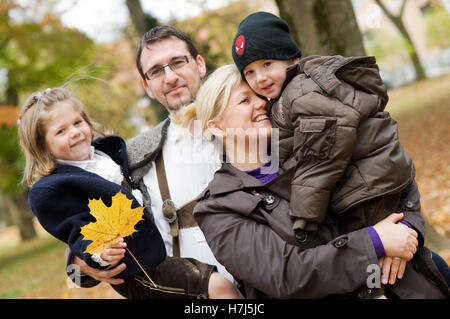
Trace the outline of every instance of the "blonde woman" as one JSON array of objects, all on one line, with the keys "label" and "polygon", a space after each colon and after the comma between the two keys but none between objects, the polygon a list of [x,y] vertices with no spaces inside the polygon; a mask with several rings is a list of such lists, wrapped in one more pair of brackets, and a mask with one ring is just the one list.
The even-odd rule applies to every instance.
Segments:
[{"label": "blonde woman", "polygon": [[[392,214],[376,224],[345,234],[339,234],[339,220],[329,213],[324,222],[319,224],[318,231],[304,236],[296,236],[292,229],[293,222],[289,215],[290,183],[293,171],[273,170],[276,153],[268,151],[270,144],[266,142],[273,134],[264,101],[249,88],[234,65],[226,65],[214,71],[199,90],[195,104],[191,104],[178,118],[178,122],[188,128],[195,127],[194,121],[198,121],[209,139],[215,141],[225,154],[223,163],[206,190],[199,197],[193,214],[218,261],[226,267],[234,277],[243,282],[248,298],[264,297],[289,298],[320,298],[329,296],[373,298],[372,290],[389,298],[448,298],[450,292],[438,270],[432,261],[429,250],[423,246],[424,225],[420,212],[419,194],[415,183],[402,193],[402,200],[413,204],[411,208]],[[381,287],[380,278],[374,282],[369,282],[371,272],[376,272],[381,259],[386,256],[398,256],[408,261],[403,272],[392,271],[396,276],[390,278],[390,272],[383,273],[381,281],[386,282],[385,290],[368,288]],[[405,219],[413,228],[397,222]]]}]

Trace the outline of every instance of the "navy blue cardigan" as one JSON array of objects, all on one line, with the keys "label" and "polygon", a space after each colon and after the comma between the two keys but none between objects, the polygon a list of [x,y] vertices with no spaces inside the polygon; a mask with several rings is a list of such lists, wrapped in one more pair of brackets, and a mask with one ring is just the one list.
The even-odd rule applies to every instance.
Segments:
[{"label": "navy blue cardigan", "polygon": [[[70,165],[59,165],[51,175],[42,178],[31,187],[28,197],[28,201],[31,209],[43,227],[51,234],[62,241],[68,244],[73,254],[83,259],[88,265],[96,268],[103,269],[99,264],[91,260],[91,255],[83,252],[91,241],[84,240],[80,232],[81,227],[91,222],[95,222],[95,218],[89,213],[88,199],[102,199],[106,206],[111,206],[111,197],[120,191],[126,194],[127,198],[132,199],[132,209],[140,205],[128,190],[117,184],[109,181],[98,175]],[[143,218],[135,227],[138,231],[124,238],[129,249],[145,269],[153,267],[162,262],[166,256],[165,247],[162,238],[149,213],[145,209]],[[123,173],[129,184],[132,185],[128,175],[128,166],[125,141],[116,135],[109,137],[96,139],[93,143],[94,147],[108,154],[117,164],[121,165]],[[120,261],[127,263],[127,268],[115,277],[119,278],[127,278],[143,273],[127,251],[124,258]]]}]

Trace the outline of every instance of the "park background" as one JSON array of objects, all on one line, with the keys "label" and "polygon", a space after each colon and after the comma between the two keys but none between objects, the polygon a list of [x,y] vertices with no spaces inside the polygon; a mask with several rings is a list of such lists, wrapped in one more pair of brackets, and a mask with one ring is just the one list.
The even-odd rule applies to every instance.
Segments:
[{"label": "park background", "polygon": [[398,122],[400,140],[415,162],[417,182],[421,193],[422,211],[427,223],[426,245],[450,261],[450,0],[444,0],[229,0],[175,0],[171,1],[131,0],[0,0],[0,298],[121,298],[114,290],[103,283],[94,288],[75,288],[66,281],[64,253],[65,245],[44,232],[27,207],[25,190],[19,184],[24,161],[18,145],[16,124],[19,108],[30,93],[65,84],[77,94],[95,120],[127,139],[153,126],[167,115],[163,107],[145,96],[135,64],[135,49],[141,35],[156,24],[172,24],[186,31],[193,39],[206,61],[209,72],[226,63],[232,63],[231,43],[239,22],[250,13],[261,10],[277,14],[286,20],[304,56],[313,55],[376,55],[383,79],[388,87],[390,99],[387,109]]}]

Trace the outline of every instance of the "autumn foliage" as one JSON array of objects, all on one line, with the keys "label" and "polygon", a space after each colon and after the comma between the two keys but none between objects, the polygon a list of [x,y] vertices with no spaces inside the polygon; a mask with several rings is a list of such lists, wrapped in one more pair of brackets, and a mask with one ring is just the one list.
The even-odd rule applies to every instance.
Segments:
[{"label": "autumn foliage", "polygon": [[96,221],[88,224],[81,228],[81,233],[84,237],[84,239],[93,241],[87,247],[85,252],[92,254],[98,253],[102,253],[104,249],[116,243],[120,237],[125,237],[130,235],[136,231],[134,227],[142,218],[144,208],[140,206],[133,209],[131,208],[132,200],[128,199],[125,194],[120,192],[112,197],[112,202],[110,207],[106,206],[101,199],[89,199],[88,206],[91,214],[95,217]]},{"label": "autumn foliage", "polygon": [[14,126],[17,122],[20,110],[19,108],[14,106],[7,105],[5,106],[0,106],[0,127],[4,126],[10,128]]}]

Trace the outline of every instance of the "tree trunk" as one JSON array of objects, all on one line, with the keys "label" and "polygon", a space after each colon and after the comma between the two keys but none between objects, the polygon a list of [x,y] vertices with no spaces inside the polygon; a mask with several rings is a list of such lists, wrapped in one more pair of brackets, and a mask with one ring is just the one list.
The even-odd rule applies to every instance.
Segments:
[{"label": "tree trunk", "polygon": [[[7,227],[13,225],[13,218],[10,213],[10,212],[7,208],[6,200],[6,196],[0,189],[0,226],[5,226]],[[1,231],[1,227],[0,227],[0,231]]]},{"label": "tree trunk", "polygon": [[126,4],[128,8],[131,19],[139,38],[143,35],[149,30],[159,24],[158,20],[153,16],[144,12],[141,5],[140,0],[126,0]]},{"label": "tree trunk", "polygon": [[20,235],[21,240],[25,241],[33,238],[37,236],[34,226],[33,221],[33,216],[29,209],[27,204],[26,197],[22,194],[18,194],[14,195],[3,195],[4,205],[6,207],[7,213],[12,219],[13,223],[18,227]]},{"label": "tree trunk", "polygon": [[402,0],[404,1],[401,6],[400,13],[396,16],[391,13],[384,5],[381,0],[375,0],[375,1],[389,19],[396,27],[407,43],[408,47],[407,49],[416,74],[416,80],[421,80],[427,77],[423,67],[417,54],[417,51],[405,26],[402,20],[403,12],[404,8],[406,4],[407,0]]},{"label": "tree trunk", "polygon": [[316,54],[321,55],[329,55],[358,56],[365,55],[365,51],[362,38],[350,0],[331,1],[325,0],[276,0],[280,12],[280,16],[287,21],[291,28],[291,31],[302,52],[303,57]]},{"label": "tree trunk", "polygon": [[402,21],[401,17],[399,17],[392,20],[391,20],[396,26],[398,30],[404,38],[407,43],[408,46],[407,51],[408,49],[408,54],[414,67],[416,75],[416,80],[421,80],[425,78],[426,78],[425,72],[423,67],[417,54],[417,52],[409,34],[404,25]]},{"label": "tree trunk", "polygon": [[146,17],[141,6],[140,1],[141,0],[126,0],[126,4],[128,8],[130,16],[131,19],[138,35],[140,37],[146,33],[148,31]]},{"label": "tree trunk", "polygon": [[19,98],[17,90],[15,88],[8,86],[6,90],[6,96],[5,103],[6,105],[17,106],[19,102]]}]

